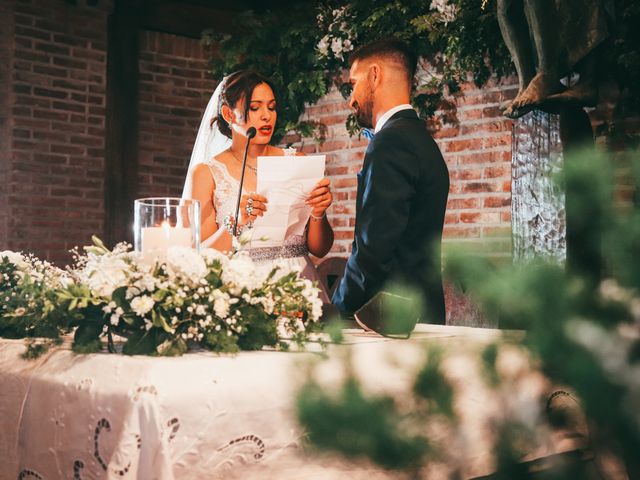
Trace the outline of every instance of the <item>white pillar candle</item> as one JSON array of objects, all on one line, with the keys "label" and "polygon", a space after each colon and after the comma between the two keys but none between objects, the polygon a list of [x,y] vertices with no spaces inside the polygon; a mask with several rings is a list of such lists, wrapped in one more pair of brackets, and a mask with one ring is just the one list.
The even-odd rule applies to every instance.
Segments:
[{"label": "white pillar candle", "polygon": [[192,237],[190,228],[180,227],[172,227],[165,221],[160,227],[148,227],[142,228],[142,234],[141,239],[143,255],[147,258],[165,258],[168,248],[173,246],[188,247],[192,247]]}]

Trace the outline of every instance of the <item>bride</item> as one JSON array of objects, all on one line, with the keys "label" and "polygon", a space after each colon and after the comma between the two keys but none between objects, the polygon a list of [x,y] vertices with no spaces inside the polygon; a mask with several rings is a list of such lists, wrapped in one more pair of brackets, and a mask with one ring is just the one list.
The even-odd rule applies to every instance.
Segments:
[{"label": "bride", "polygon": [[[274,131],[277,115],[274,89],[268,79],[255,72],[243,70],[229,75],[217,87],[208,105],[199,129],[191,159],[182,198],[192,198],[199,201],[201,206],[201,246],[211,246],[224,252],[232,250],[234,215],[244,152],[247,140],[246,131],[253,126],[257,131],[256,136],[250,140],[240,206],[239,231],[251,227],[253,221],[268,209],[268,199],[255,193],[257,182],[257,156],[283,156],[285,151],[269,144]],[[254,248],[248,250],[249,255],[256,261],[270,261],[282,259],[299,264],[302,268],[302,275],[313,280],[318,280],[315,268],[308,257],[308,252],[320,258],[327,254],[333,243],[333,231],[326,217],[326,210],[333,203],[329,180],[324,177],[308,195],[306,202],[312,209],[304,235],[287,238],[283,246]]]}]

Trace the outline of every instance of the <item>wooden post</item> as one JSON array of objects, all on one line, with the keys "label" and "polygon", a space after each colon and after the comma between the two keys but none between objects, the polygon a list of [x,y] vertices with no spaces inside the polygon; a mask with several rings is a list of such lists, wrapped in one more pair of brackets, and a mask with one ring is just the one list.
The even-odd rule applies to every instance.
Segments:
[{"label": "wooden post", "polygon": [[121,0],[115,3],[114,11],[109,18],[108,27],[107,80],[104,205],[105,209],[104,241],[109,247],[120,241],[133,242],[133,202],[136,197],[138,178],[138,68],[139,46],[139,24],[136,2]]}]

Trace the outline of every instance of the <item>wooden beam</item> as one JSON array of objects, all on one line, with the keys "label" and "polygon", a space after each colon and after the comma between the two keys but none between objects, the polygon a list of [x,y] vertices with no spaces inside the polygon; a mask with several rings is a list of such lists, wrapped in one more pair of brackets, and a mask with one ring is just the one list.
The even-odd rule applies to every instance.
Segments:
[{"label": "wooden beam", "polygon": [[137,195],[138,172],[138,91],[139,17],[131,2],[124,1],[117,2],[108,22],[107,87],[106,109],[105,178],[104,198],[105,210],[104,239],[106,244],[111,246],[120,241],[133,242],[133,202]]},{"label": "wooden beam", "polygon": [[200,39],[203,30],[213,29],[219,32],[230,33],[234,18],[238,15],[237,11],[209,6],[177,3],[164,3],[145,7],[141,14],[140,25],[144,29],[169,33],[176,35]]}]

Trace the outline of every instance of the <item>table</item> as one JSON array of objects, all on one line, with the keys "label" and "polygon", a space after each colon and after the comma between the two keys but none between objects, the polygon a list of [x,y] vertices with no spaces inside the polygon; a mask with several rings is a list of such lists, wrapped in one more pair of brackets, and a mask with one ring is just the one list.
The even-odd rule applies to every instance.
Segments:
[{"label": "table", "polygon": [[[219,355],[208,352],[198,352],[172,358],[133,357],[108,353],[76,355],[66,345],[52,350],[37,360],[22,360],[19,355],[26,349],[22,340],[0,340],[0,479],[85,479],[89,478],[156,479],[312,478],[355,479],[398,478],[365,463],[354,465],[335,457],[310,457],[301,451],[302,430],[295,420],[294,409],[295,393],[305,376],[299,364],[321,357],[318,353],[289,353],[273,351],[243,352],[236,355]],[[398,391],[406,387],[410,375],[401,373],[396,364],[417,365],[424,354],[423,341],[446,345],[463,354],[502,337],[503,333],[497,330],[443,326],[419,325],[411,340],[392,340],[354,329],[345,331],[345,345],[329,347],[329,360],[322,363],[319,373],[328,383],[339,380],[341,352],[350,351],[356,368],[367,385],[380,391]],[[487,473],[486,453],[480,420],[489,415],[486,395],[462,355],[452,366],[462,384],[471,389],[459,406],[469,412],[467,420],[473,446],[467,453],[471,474]]]}]

